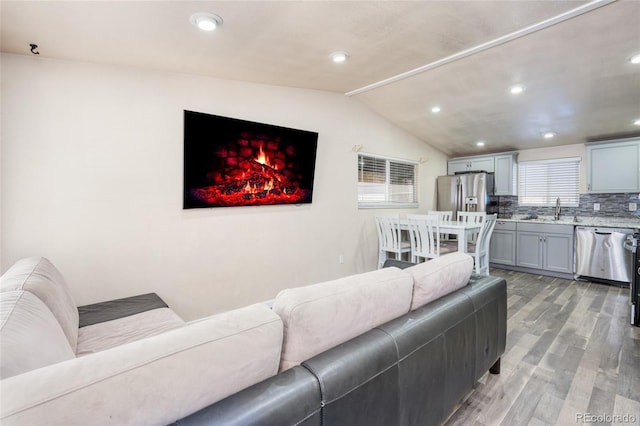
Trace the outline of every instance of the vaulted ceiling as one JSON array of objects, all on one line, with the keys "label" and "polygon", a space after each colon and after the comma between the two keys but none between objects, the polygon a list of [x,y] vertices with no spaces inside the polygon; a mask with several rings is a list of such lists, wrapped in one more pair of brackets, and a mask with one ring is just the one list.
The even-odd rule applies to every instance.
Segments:
[{"label": "vaulted ceiling", "polygon": [[[584,142],[592,140],[640,135],[640,126],[632,123],[640,118],[640,64],[630,64],[629,57],[640,52],[640,1],[628,0],[587,2],[574,0],[483,1],[78,1],[1,1],[1,51],[31,56],[29,44],[35,42],[42,57],[121,65],[212,76],[219,78],[337,92],[356,99],[420,139],[450,155],[470,155]],[[213,32],[203,32],[189,22],[195,12],[211,12],[223,18],[223,25]],[[328,56],[335,51],[348,51],[350,56],[345,63],[334,64]],[[517,83],[525,87],[520,95],[511,94],[509,88]],[[553,139],[542,138],[545,132],[556,133]],[[433,106],[440,106],[440,112],[432,113]],[[482,139],[484,148],[475,144]]]}]

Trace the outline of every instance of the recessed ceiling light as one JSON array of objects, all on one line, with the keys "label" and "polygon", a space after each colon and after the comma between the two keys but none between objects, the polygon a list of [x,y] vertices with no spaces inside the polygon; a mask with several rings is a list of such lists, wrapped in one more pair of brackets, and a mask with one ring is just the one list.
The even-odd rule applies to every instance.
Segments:
[{"label": "recessed ceiling light", "polygon": [[476,145],[479,147],[481,147],[485,146],[485,142],[483,141],[480,141],[476,142]]},{"label": "recessed ceiling light", "polygon": [[434,106],[431,108],[431,112],[434,113],[439,113],[441,111],[441,107],[439,106]]},{"label": "recessed ceiling light", "polygon": [[513,94],[520,94],[520,93],[524,92],[524,86],[520,85],[515,85],[510,87],[510,93]]},{"label": "recessed ceiling light", "polygon": [[546,139],[550,139],[554,137],[555,137],[556,134],[553,132],[545,132],[543,135],[544,138]]},{"label": "recessed ceiling light", "polygon": [[344,62],[348,59],[350,55],[348,52],[342,51],[337,51],[339,52],[335,52],[330,55],[331,58],[334,63],[342,63]]},{"label": "recessed ceiling light", "polygon": [[639,126],[640,126],[640,118],[633,121],[633,123],[634,125]]},{"label": "recessed ceiling light", "polygon": [[207,31],[212,31],[221,26],[223,22],[221,17],[217,15],[210,13],[202,12],[193,14],[190,18],[190,22],[195,25],[202,30]]},{"label": "recessed ceiling light", "polygon": [[633,64],[640,64],[640,53],[636,53],[629,58],[629,62]]}]

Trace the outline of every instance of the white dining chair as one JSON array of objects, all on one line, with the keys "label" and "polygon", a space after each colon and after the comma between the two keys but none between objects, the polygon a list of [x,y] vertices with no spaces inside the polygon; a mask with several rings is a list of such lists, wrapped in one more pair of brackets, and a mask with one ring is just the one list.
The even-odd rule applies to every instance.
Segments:
[{"label": "white dining chair", "polygon": [[[475,212],[457,211],[457,219],[458,223],[467,223],[482,224],[486,216],[486,212]],[[477,239],[479,232],[473,234],[469,236],[468,241],[475,243]]]},{"label": "white dining chair", "polygon": [[428,211],[429,216],[430,215],[434,214],[438,216],[439,217],[441,221],[449,222],[452,221],[453,213],[453,211]]},{"label": "white dining chair", "polygon": [[[429,216],[430,215],[434,214],[438,216],[440,222],[451,222],[453,217],[453,211],[428,211]],[[441,240],[449,240],[450,238],[449,234],[441,234],[440,237]]]},{"label": "white dining chair", "polygon": [[439,227],[439,218],[437,214],[425,215],[414,215],[408,214],[407,219],[411,249],[411,258],[412,262],[417,263],[421,262],[421,259],[427,260],[438,257],[442,254],[453,251],[453,249],[443,249],[441,245]]},{"label": "white dining chair", "polygon": [[378,265],[378,269],[382,268],[386,259],[388,258],[389,253],[393,253],[395,259],[401,260],[404,253],[411,254],[411,246],[409,241],[403,241],[400,226],[400,221],[399,214],[380,214],[375,216],[379,247]]},{"label": "white dining chair", "polygon": [[460,223],[482,223],[482,222],[486,216],[486,212],[475,212],[457,211],[457,221]]},{"label": "white dining chair", "polygon": [[469,254],[473,256],[474,260],[474,272],[483,275],[489,275],[489,261],[490,255],[489,251],[490,245],[490,239],[496,223],[497,215],[493,214],[491,215],[486,215],[485,219],[484,219],[475,244],[470,244]]}]

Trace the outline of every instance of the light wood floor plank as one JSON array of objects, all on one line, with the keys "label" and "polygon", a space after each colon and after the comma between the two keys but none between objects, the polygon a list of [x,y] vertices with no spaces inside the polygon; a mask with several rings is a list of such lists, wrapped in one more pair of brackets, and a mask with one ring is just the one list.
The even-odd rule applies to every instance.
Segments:
[{"label": "light wood floor plank", "polygon": [[[583,424],[579,417],[587,414],[611,416],[603,424],[640,424],[640,328],[629,325],[630,314],[628,289],[585,281],[575,281],[496,269],[491,270],[492,275],[504,277],[507,281],[508,292],[507,305],[507,342],[500,375],[485,374],[446,422],[446,426],[459,425],[480,425],[531,426]],[[614,416],[635,416],[635,423],[616,423]]]},{"label": "light wood floor plank", "polygon": [[640,424],[640,402],[623,397],[616,394],[614,410],[613,414],[620,417],[613,420],[611,425],[619,425]]}]

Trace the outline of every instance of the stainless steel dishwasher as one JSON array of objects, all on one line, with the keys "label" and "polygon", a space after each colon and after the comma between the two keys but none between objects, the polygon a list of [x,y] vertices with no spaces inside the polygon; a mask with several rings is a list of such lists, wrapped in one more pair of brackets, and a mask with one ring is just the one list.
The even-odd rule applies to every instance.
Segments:
[{"label": "stainless steel dishwasher", "polygon": [[632,229],[600,227],[586,227],[578,226],[576,230],[576,252],[575,273],[576,277],[583,277],[614,284],[628,286],[632,279],[632,253],[624,249],[624,243],[628,235],[635,233]]}]

